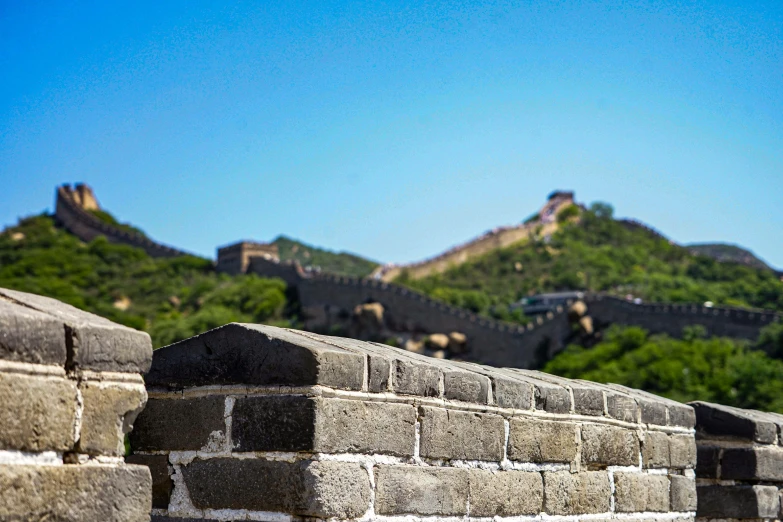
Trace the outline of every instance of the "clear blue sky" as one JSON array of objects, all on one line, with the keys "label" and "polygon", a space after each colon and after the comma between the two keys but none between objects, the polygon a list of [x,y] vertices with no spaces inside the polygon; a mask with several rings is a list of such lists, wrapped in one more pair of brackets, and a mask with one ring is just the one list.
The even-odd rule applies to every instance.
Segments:
[{"label": "clear blue sky", "polygon": [[270,240],[282,233],[321,246],[358,253],[378,260],[403,262],[427,257],[495,226],[516,223],[538,209],[551,189],[574,189],[580,202],[600,200],[613,204],[617,215],[642,219],[679,242],[717,241],[743,244],[777,267],[783,267],[783,4],[779,2],[467,2],[258,2],[142,1],[48,2],[0,0],[0,225],[12,224],[19,217],[52,208],[56,184],[83,180],[93,186],[101,203],[119,218],[141,227],[157,240],[212,257],[216,246],[244,238]]}]

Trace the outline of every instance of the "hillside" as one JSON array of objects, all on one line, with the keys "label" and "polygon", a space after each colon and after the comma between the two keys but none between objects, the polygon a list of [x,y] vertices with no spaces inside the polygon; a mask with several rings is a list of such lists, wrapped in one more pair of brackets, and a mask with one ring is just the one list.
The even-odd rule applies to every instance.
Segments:
[{"label": "hillside", "polygon": [[310,266],[319,267],[325,272],[356,277],[367,277],[379,264],[353,254],[342,252],[337,253],[309,245],[281,235],[272,242],[278,247],[279,256],[281,261],[297,261],[303,266]]},{"label": "hillside", "polygon": [[231,276],[215,274],[212,261],[192,256],[182,256],[170,258],[151,258],[143,249],[111,243],[101,236],[86,244],[56,225],[48,214],[22,219],[17,226],[9,227],[0,234],[0,286],[50,296],[112,320],[150,333],[156,348],[232,321],[255,322],[290,325],[286,287],[282,281],[259,278],[253,275]]},{"label": "hillside", "polygon": [[732,262],[759,269],[773,270],[770,266],[750,251],[737,245],[720,243],[700,243],[685,245],[692,253],[709,257],[721,262]]}]

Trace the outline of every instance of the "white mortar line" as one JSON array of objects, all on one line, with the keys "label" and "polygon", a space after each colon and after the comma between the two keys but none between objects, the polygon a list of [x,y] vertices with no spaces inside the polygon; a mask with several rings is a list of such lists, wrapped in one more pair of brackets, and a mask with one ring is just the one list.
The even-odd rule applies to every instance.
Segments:
[{"label": "white mortar line", "polygon": [[82,394],[77,382],[76,391],[76,409],[74,419],[72,436],[73,434],[74,445],[76,446],[80,440],[82,420],[83,417],[84,403]]},{"label": "white mortar line", "polygon": [[28,465],[51,466],[59,466],[63,465],[63,457],[62,453],[52,451],[34,452],[26,452],[14,450],[0,450],[0,465]]},{"label": "white mortar line", "polygon": [[180,464],[169,460],[173,466],[174,472],[171,478],[174,484],[174,487],[170,496],[168,508],[168,513],[181,517],[204,518],[203,512],[194,506],[191,499],[181,471]]},{"label": "white mortar line", "polygon": [[0,360],[0,372],[5,373],[12,373],[26,375],[32,375],[45,377],[48,376],[65,378],[66,374],[64,368],[60,366],[36,364],[32,363],[20,362],[4,360]]},{"label": "white mortar line", "polygon": [[236,398],[232,396],[227,396],[225,400],[224,414],[225,424],[225,448],[227,452],[232,452],[234,448],[233,446],[232,433],[233,418],[232,416]]}]

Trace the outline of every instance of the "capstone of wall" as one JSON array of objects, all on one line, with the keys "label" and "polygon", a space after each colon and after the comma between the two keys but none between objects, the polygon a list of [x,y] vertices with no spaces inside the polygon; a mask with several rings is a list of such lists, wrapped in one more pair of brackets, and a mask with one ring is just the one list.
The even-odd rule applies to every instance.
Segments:
[{"label": "capstone of wall", "polygon": [[783,415],[736,408],[703,402],[693,402],[697,423],[698,464],[696,469],[698,503],[697,518],[704,522],[728,519],[782,519],[781,500],[783,493],[783,419]]},{"label": "capstone of wall", "polygon": [[100,236],[104,236],[111,242],[123,244],[144,249],[151,257],[174,257],[188,254],[187,253],[151,240],[143,235],[125,230],[122,230],[102,221],[86,210],[92,208],[90,201],[95,201],[92,191],[85,185],[80,185],[81,189],[75,190],[68,185],[62,185],[57,188],[56,197],[55,218],[63,227],[83,241],[88,242]]},{"label": "capstone of wall", "polygon": [[310,517],[322,520],[394,521],[463,519],[502,520],[545,516],[545,520],[692,520],[696,509],[694,414],[690,407],[639,391],[555,377],[543,373],[428,358],[383,345],[259,325],[231,324],[156,351],[146,380],[150,400],[130,437],[135,458],[148,462],[156,479],[153,488],[153,520],[261,520],[290,521]]},{"label": "capstone of wall", "polygon": [[0,288],[0,521],[31,521],[140,522],[149,520],[151,482],[148,468],[124,463],[124,438],[148,398],[140,373],[149,369],[152,353],[149,336],[48,298]]}]

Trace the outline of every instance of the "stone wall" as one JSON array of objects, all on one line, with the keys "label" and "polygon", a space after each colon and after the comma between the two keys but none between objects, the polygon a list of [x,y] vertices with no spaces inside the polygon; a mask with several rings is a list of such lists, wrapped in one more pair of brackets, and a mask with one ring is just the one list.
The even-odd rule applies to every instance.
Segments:
[{"label": "stone wall", "polygon": [[48,298],[0,288],[0,521],[106,521],[141,522],[149,519],[151,480],[147,468],[124,463],[124,437],[148,398],[140,374],[149,368],[152,354],[149,336]]},{"label": "stone wall", "polygon": [[187,254],[187,253],[151,240],[143,235],[116,228],[102,221],[92,214],[83,209],[76,197],[73,189],[68,185],[64,185],[57,188],[55,217],[63,227],[83,241],[88,242],[99,236],[104,236],[110,241],[144,249],[151,257],[173,257]]},{"label": "stone wall", "polygon": [[696,471],[698,480],[698,505],[697,516],[704,521],[732,519],[782,519],[781,500],[783,482],[783,415],[741,409],[703,402],[692,402],[697,421],[698,466]]},{"label": "stone wall", "polygon": [[559,378],[532,371],[505,369],[427,358],[382,345],[257,325],[231,324],[156,351],[146,380],[150,398],[131,435],[135,461],[149,464],[153,478],[153,521],[258,520],[287,521],[308,517],[337,520],[387,521],[479,519],[550,520],[692,520],[696,508],[694,418],[691,407],[633,390]]}]

